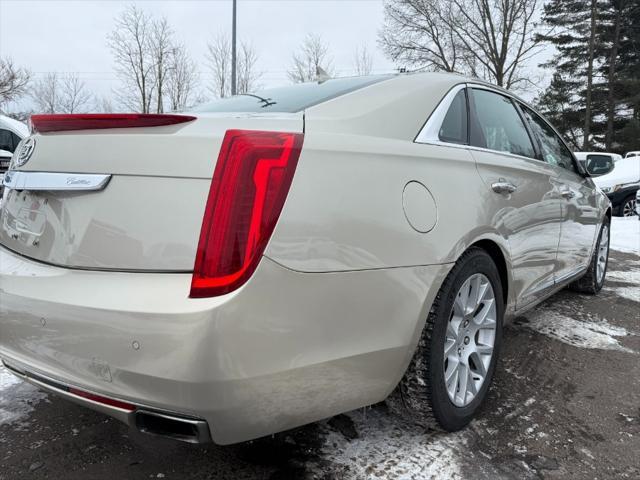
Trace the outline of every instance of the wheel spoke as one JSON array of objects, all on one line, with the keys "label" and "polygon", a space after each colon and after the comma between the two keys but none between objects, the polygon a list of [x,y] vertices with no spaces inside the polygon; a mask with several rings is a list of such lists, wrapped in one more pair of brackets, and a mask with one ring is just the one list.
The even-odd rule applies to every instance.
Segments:
[{"label": "wheel spoke", "polygon": [[457,344],[455,337],[454,339],[447,339],[447,342],[445,346],[445,351],[444,355],[446,360],[453,352],[454,352]]},{"label": "wheel spoke", "polygon": [[471,282],[471,291],[469,296],[471,301],[471,305],[467,305],[467,314],[474,313],[480,303],[481,299],[480,295],[481,293],[481,276],[473,276]]},{"label": "wheel spoke", "polygon": [[469,367],[468,372],[468,390],[472,393],[474,397],[478,394],[478,389],[474,379],[474,373]]},{"label": "wheel spoke", "polygon": [[[469,356],[473,359],[473,362],[476,369],[472,372],[484,379],[486,375],[486,368],[481,355],[477,353],[474,353]],[[488,353],[492,353],[492,347]]]},{"label": "wheel spoke", "polygon": [[474,323],[479,327],[487,326],[491,326],[495,325],[495,319],[493,318],[495,310],[494,308],[494,300],[493,299],[489,300],[485,300],[483,307],[474,318]]},{"label": "wheel spoke", "polygon": [[459,375],[458,373],[459,381],[457,396],[460,398],[462,406],[466,404],[469,375],[469,369],[467,365],[461,363],[459,367]]},{"label": "wheel spoke", "polygon": [[458,385],[459,367],[459,362],[456,360],[454,360],[455,363],[449,362],[449,367],[448,372],[445,373],[445,384],[450,398],[456,397],[455,396]]}]

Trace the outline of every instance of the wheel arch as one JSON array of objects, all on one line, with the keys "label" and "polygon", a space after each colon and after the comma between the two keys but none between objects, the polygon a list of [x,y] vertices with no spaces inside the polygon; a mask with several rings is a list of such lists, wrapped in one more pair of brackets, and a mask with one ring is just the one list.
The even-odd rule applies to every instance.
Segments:
[{"label": "wheel arch", "polygon": [[509,292],[509,272],[505,255],[503,251],[499,245],[490,239],[482,239],[470,245],[469,248],[476,247],[483,249],[492,259],[497,267],[502,285],[503,295],[505,306],[508,304]]}]

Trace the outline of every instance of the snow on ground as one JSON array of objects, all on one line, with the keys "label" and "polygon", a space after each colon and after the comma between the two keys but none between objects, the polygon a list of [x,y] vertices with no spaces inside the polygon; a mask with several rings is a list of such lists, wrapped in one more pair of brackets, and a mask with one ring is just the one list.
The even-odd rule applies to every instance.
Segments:
[{"label": "snow on ground", "polygon": [[636,216],[632,217],[612,217],[611,227],[610,246],[611,249],[623,252],[640,254],[640,222]]},{"label": "snow on ground", "polygon": [[619,343],[618,338],[633,334],[623,328],[609,324],[605,319],[596,319],[588,315],[576,315],[579,320],[567,316],[551,307],[541,307],[534,310],[533,314],[529,318],[529,322],[524,324],[528,328],[562,342],[580,348],[614,350],[630,353],[637,353]]},{"label": "snow on ground", "polygon": [[430,432],[378,407],[374,407],[351,412],[345,415],[352,421],[358,437],[351,439],[324,424],[323,428],[324,444],[320,453],[322,458],[334,465],[333,470],[337,478],[358,479],[386,478],[391,479],[449,479],[453,480],[467,478],[465,470],[472,466],[478,479],[501,478],[500,474],[492,467],[488,458],[475,453],[476,449],[471,447],[473,433],[471,429],[451,434],[441,434]]},{"label": "snow on ground", "polygon": [[350,478],[446,478],[451,479],[462,478],[457,458],[460,452],[466,450],[464,436],[459,434],[435,436],[427,434],[424,429],[407,424],[394,416],[371,408],[371,410],[352,412],[350,416],[359,435],[357,439],[350,440],[340,433],[333,431],[328,432],[322,454],[333,463],[349,467]]},{"label": "snow on ground", "polygon": [[[0,365],[0,426],[7,424],[18,424],[20,427],[22,421],[33,411],[36,404],[46,398],[46,394],[35,387],[21,380],[13,375]],[[0,443],[2,438],[0,436]]]},{"label": "snow on ground", "polygon": [[604,292],[611,294],[633,301],[640,302],[640,269],[631,269],[633,270],[621,271],[607,271],[606,280],[604,287]]}]

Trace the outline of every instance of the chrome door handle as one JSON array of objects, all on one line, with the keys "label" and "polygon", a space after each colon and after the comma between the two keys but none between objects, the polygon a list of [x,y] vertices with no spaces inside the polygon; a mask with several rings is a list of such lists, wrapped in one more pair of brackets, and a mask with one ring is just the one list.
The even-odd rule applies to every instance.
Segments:
[{"label": "chrome door handle", "polygon": [[497,193],[502,194],[509,194],[514,192],[517,190],[517,186],[511,183],[504,180],[504,179],[500,179],[491,185],[492,190]]},{"label": "chrome door handle", "polygon": [[573,199],[571,198],[575,197],[575,193],[572,190],[568,189],[569,190],[565,190],[561,191],[561,196],[567,199]]}]

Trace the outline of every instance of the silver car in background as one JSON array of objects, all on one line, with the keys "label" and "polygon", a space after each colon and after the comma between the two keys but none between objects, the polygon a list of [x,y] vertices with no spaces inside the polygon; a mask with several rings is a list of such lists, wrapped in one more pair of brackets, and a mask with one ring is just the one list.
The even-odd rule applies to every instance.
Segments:
[{"label": "silver car in background", "polygon": [[[191,442],[233,443],[260,437],[390,398],[390,405],[416,422],[454,432],[468,424],[488,395],[501,345],[503,325],[566,286],[594,295],[603,287],[607,268],[611,206],[552,126],[529,105],[505,89],[456,75],[426,73],[344,78],[267,90],[218,101],[181,115],[34,115],[34,134],[22,143],[19,158],[5,179],[4,206],[0,215],[0,359],[13,373],[49,391],[108,414],[140,430]],[[599,168],[600,175],[614,168],[612,162]]]}]

